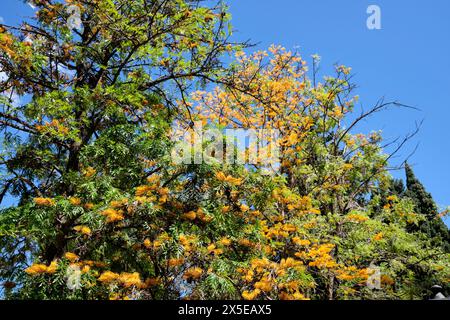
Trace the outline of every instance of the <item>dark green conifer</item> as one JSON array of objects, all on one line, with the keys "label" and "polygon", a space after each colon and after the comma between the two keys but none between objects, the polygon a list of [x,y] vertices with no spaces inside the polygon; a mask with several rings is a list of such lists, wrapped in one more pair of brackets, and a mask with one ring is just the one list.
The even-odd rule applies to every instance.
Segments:
[{"label": "dark green conifer", "polygon": [[439,212],[437,206],[430,193],[428,193],[423,185],[416,177],[411,167],[407,164],[405,165],[406,183],[406,189],[404,196],[413,200],[415,204],[416,212],[424,217],[424,220],[415,231],[419,231],[427,234],[434,244],[443,246],[447,252],[450,252],[450,231],[442,220],[438,216]]}]

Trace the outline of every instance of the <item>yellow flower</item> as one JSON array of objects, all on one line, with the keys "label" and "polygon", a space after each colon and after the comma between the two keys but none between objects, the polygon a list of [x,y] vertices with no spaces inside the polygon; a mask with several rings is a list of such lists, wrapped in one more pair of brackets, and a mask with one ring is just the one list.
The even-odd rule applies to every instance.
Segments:
[{"label": "yellow flower", "polygon": [[293,240],[292,241],[296,244],[302,246],[307,246],[311,244],[312,243],[308,240],[300,239],[299,237],[295,237],[291,239]]},{"label": "yellow flower", "polygon": [[125,217],[121,214],[112,214],[114,215],[109,215],[107,218],[107,223],[110,223],[123,220],[124,218]]},{"label": "yellow flower", "polygon": [[128,287],[135,286],[139,286],[142,284],[139,273],[137,272],[133,272],[135,273],[121,273],[119,279],[123,286]]},{"label": "yellow flower", "polygon": [[70,199],[69,197],[69,201],[72,205],[76,206],[79,206],[81,203],[81,199],[76,197],[71,197]]},{"label": "yellow flower", "polygon": [[128,203],[128,199],[125,198],[119,201],[115,200],[110,202],[111,207],[115,208],[119,208],[127,204]]},{"label": "yellow flower", "polygon": [[243,238],[244,239],[239,239],[238,242],[240,245],[248,247],[252,246],[253,244],[250,240]]},{"label": "yellow flower", "polygon": [[71,252],[66,252],[64,256],[65,256],[65,258],[71,262],[74,262],[78,260],[79,258],[79,256]]},{"label": "yellow flower", "polygon": [[190,211],[188,212],[183,214],[182,217],[188,220],[195,220],[197,215],[196,212],[192,211]]},{"label": "yellow flower", "polygon": [[223,238],[219,241],[219,243],[224,246],[229,246],[231,244],[231,240],[228,238],[225,237]]},{"label": "yellow flower", "polygon": [[89,227],[85,226],[75,226],[73,229],[76,231],[88,236],[91,235],[91,229]]},{"label": "yellow flower", "polygon": [[226,176],[223,172],[220,171],[216,173],[216,177],[219,181],[229,183],[229,184],[238,186],[242,184],[242,179],[238,178],[234,178],[234,177],[230,175]]},{"label": "yellow flower", "polygon": [[270,281],[266,280],[262,280],[260,281],[255,283],[255,288],[258,289],[259,289],[264,292],[270,292],[272,289],[272,285]]},{"label": "yellow flower", "polygon": [[216,176],[216,178],[220,181],[224,181],[226,180],[226,176],[223,172],[219,171],[220,172],[217,172],[215,176]]},{"label": "yellow flower", "polygon": [[242,297],[246,300],[253,300],[257,298],[257,296],[262,292],[258,289],[256,289],[252,291],[245,291],[242,293]]},{"label": "yellow flower", "polygon": [[226,206],[222,207],[222,213],[226,213],[230,211],[230,206]]},{"label": "yellow flower", "polygon": [[353,164],[349,163],[345,163],[343,166],[344,171],[345,170],[349,170],[353,168]]},{"label": "yellow flower", "polygon": [[111,271],[106,271],[102,273],[98,279],[100,282],[105,283],[109,283],[118,280],[120,276],[118,276],[120,275]]},{"label": "yellow flower", "polygon": [[57,261],[55,260],[50,263],[50,264],[47,268],[47,273],[52,274],[54,274],[57,270]]},{"label": "yellow flower", "polygon": [[25,270],[26,273],[31,275],[42,274],[47,272],[47,266],[43,264],[33,264],[33,265],[26,269]]},{"label": "yellow flower", "polygon": [[89,167],[87,168],[86,168],[84,172],[84,176],[88,178],[92,176],[96,173],[96,171],[93,167]]},{"label": "yellow flower", "polygon": [[384,236],[383,232],[379,232],[381,233],[377,233],[373,238],[374,241],[378,241],[382,240]]},{"label": "yellow flower", "polygon": [[118,211],[114,209],[110,208],[101,212],[101,214],[107,217],[106,223],[110,223],[123,220],[124,218],[124,217],[121,211]]},{"label": "yellow flower", "polygon": [[34,198],[34,202],[39,206],[52,206],[56,203],[55,202],[53,199],[49,198]]},{"label": "yellow flower", "polygon": [[365,216],[358,214],[349,214],[348,216],[347,214],[347,219],[353,222],[357,222],[355,223],[367,221],[369,218]]},{"label": "yellow flower", "polygon": [[151,241],[147,238],[146,238],[143,243],[146,248],[150,248],[152,245]]},{"label": "yellow flower", "polygon": [[149,192],[153,190],[152,186],[144,185],[142,186],[138,186],[136,189],[136,193],[135,191],[136,196],[143,196],[148,195]]},{"label": "yellow flower", "polygon": [[398,200],[397,196],[393,195],[389,196],[386,198],[388,201],[397,201]]},{"label": "yellow flower", "polygon": [[307,298],[302,294],[298,292],[295,292],[293,295],[293,299],[296,300],[310,300]]},{"label": "yellow flower", "polygon": [[192,279],[196,279],[200,278],[203,273],[203,269],[202,269],[199,267],[193,267],[186,270],[186,271],[183,276],[183,277],[185,280]]},{"label": "yellow flower", "polygon": [[249,207],[247,205],[243,204],[241,204],[240,208],[242,212],[245,212],[249,210]]},{"label": "yellow flower", "polygon": [[216,247],[214,244],[210,244],[207,248],[208,252],[210,253],[214,251]]},{"label": "yellow flower", "polygon": [[168,265],[171,267],[175,267],[183,264],[184,263],[184,259],[182,258],[172,258],[168,260]]},{"label": "yellow flower", "polygon": [[94,204],[92,203],[86,203],[84,206],[85,209],[87,210],[91,210],[94,206]]}]

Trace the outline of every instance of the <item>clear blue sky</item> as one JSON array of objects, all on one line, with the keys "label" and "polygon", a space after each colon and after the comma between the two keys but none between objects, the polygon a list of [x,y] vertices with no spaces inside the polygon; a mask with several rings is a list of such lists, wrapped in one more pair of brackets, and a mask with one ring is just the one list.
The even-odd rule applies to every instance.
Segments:
[{"label": "clear blue sky", "polygon": [[[394,110],[378,115],[360,127],[360,132],[383,129],[385,138],[390,139],[403,135],[414,129],[416,121],[425,120],[420,132],[394,162],[401,162],[419,144],[418,149],[410,160],[417,175],[441,207],[450,206],[450,172],[449,168],[450,144],[449,122],[450,110],[450,0],[425,1],[421,0],[340,0],[228,0],[233,18],[236,39],[251,39],[261,50],[273,43],[282,45],[289,49],[298,49],[305,59],[316,53],[322,57],[321,64],[321,74],[331,73],[334,62],[352,66],[362,105],[369,108],[383,95],[388,100],[395,100],[421,108],[420,112],[408,110]],[[15,24],[24,18],[33,15],[32,9],[20,0],[1,0],[0,15],[7,24]],[[381,8],[382,30],[367,30],[367,7],[373,3]],[[399,171],[395,176],[404,177]]]}]

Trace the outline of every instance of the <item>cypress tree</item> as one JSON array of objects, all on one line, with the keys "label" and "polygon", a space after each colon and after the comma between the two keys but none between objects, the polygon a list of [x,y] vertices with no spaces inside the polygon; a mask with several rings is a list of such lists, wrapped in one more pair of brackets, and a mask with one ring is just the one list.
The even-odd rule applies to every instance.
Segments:
[{"label": "cypress tree", "polygon": [[415,231],[419,231],[427,234],[431,239],[434,244],[443,246],[447,252],[450,252],[450,231],[442,220],[438,216],[439,212],[437,206],[430,193],[428,193],[423,185],[416,177],[411,167],[407,164],[405,165],[406,183],[406,189],[404,196],[413,200],[415,204],[416,212],[424,217],[425,219],[419,227],[419,230],[413,230]]}]

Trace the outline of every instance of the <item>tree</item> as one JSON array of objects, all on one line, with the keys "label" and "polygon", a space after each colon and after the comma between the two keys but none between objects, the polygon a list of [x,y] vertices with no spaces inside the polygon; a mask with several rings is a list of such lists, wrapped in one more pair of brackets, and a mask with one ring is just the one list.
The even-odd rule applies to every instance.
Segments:
[{"label": "tree", "polygon": [[412,199],[415,204],[416,212],[423,216],[424,220],[420,225],[420,229],[418,229],[427,235],[432,241],[433,245],[442,245],[445,251],[450,253],[450,232],[445,224],[442,220],[439,215],[438,209],[430,193],[426,191],[423,185],[416,177],[411,167],[406,163],[405,169],[407,189],[405,192],[404,196]]},{"label": "tree", "polygon": [[[26,252],[35,252],[47,264],[63,255],[73,237],[73,228],[79,226],[96,203],[110,199],[118,190],[127,191],[141,183],[154,170],[162,170],[151,161],[160,158],[168,143],[167,130],[176,112],[176,100],[182,100],[188,91],[220,76],[223,69],[219,56],[234,49],[238,45],[227,41],[231,30],[228,25],[229,15],[223,5],[206,8],[198,1],[93,1],[66,2],[36,1],[37,10],[35,22],[26,22],[20,26],[0,26],[0,57],[2,77],[1,91],[24,97],[26,103],[18,105],[2,94],[3,109],[0,121],[4,134],[1,162],[2,168],[1,199],[9,193],[19,198],[19,209],[9,210],[10,214],[2,214],[2,248],[15,248],[4,252],[2,266],[2,277],[10,278],[15,276],[22,265],[28,262]],[[42,215],[36,218],[34,210],[28,211],[27,206],[53,203],[49,198],[64,197],[66,204],[51,211],[41,211]],[[80,10],[82,26],[80,30],[72,29],[69,23],[74,6]],[[76,205],[82,199],[84,204]]]},{"label": "tree", "polygon": [[[3,90],[29,96],[29,101],[18,106],[4,97],[0,123],[5,131],[1,189],[18,197],[19,203],[0,212],[1,278],[5,280],[7,298],[61,299],[326,299],[421,298],[427,294],[421,285],[424,279],[444,284],[449,272],[449,256],[438,247],[408,231],[408,226],[419,222],[412,200],[391,194],[392,180],[386,168],[391,155],[383,153],[380,133],[352,134],[360,121],[392,104],[383,102],[350,120],[355,102],[349,67],[337,66],[335,76],[325,78],[323,84],[309,79],[306,62],[297,54],[276,46],[247,56],[240,48],[244,46],[228,42],[228,15],[222,6],[207,8],[197,1],[126,0],[122,1],[70,1],[82,11],[82,32],[67,28],[67,4],[39,1],[36,25],[4,26],[0,35],[1,65],[8,78],[0,83]],[[280,146],[279,163],[266,163],[261,150],[255,164],[211,162],[179,163],[173,160],[174,134],[190,130],[198,120],[208,129],[277,129],[280,135],[272,141]],[[374,290],[365,284],[375,276],[379,267],[381,288]],[[236,54],[227,67],[220,58],[229,51]],[[248,157],[250,150],[234,150],[233,155]],[[204,140],[204,148],[214,142]],[[226,149],[233,144],[225,139]],[[34,40],[27,44],[26,36]]]}]

